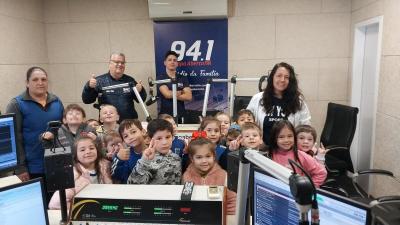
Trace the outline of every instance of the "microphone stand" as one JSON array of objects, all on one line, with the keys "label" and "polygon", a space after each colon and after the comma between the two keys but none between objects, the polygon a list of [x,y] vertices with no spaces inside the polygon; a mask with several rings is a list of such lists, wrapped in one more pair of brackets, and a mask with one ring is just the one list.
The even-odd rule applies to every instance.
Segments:
[{"label": "microphone stand", "polygon": [[179,126],[179,122],[184,122],[182,121],[178,121],[177,112],[177,82],[176,78],[172,78],[170,79],[166,79],[158,80],[148,79],[149,85],[151,87],[152,87],[156,84],[166,84],[171,83],[172,85],[172,91],[173,109],[173,116],[177,126]]},{"label": "microphone stand", "polygon": [[[67,207],[66,194],[65,189],[59,189],[60,206],[61,212],[61,219],[59,224],[62,225],[67,225],[68,223],[68,214]],[[51,127],[50,130],[54,137],[53,138],[53,142],[50,152],[51,150],[54,154],[57,146],[56,143],[57,139],[61,145],[59,138],[58,140],[58,131],[59,127]]]},{"label": "microphone stand", "polygon": [[237,81],[256,81],[260,82],[260,78],[239,78],[235,75],[234,75],[229,79],[220,79],[212,78],[208,80],[205,89],[204,99],[202,112],[202,116],[205,117],[208,106],[208,101],[211,84],[212,83],[231,83],[230,93],[229,102],[229,112],[231,117],[233,117],[233,113],[235,94],[235,90]]}]

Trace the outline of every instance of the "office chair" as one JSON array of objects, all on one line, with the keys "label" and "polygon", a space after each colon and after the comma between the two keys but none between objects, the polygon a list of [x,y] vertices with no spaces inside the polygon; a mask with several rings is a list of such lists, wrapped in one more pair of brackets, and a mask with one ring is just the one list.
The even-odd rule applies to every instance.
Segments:
[{"label": "office chair", "polygon": [[252,97],[253,96],[235,96],[233,108],[233,112],[234,118],[241,109],[246,109]]},{"label": "office chair", "polygon": [[328,175],[342,175],[349,171],[354,173],[354,170],[350,154],[350,147],[353,139],[357,124],[357,120],[358,108],[334,103],[328,103],[328,109],[324,127],[320,139],[326,149],[329,149],[326,155],[326,166],[328,171]]},{"label": "office chair", "polygon": [[[236,96],[234,97],[233,114],[232,116],[234,119],[238,111],[242,109],[246,109],[252,97],[253,96]],[[263,92],[267,85],[267,83],[268,75],[261,75],[259,79],[258,88],[259,92]]]},{"label": "office chair", "polygon": [[358,193],[360,197],[352,197],[352,199],[370,205],[373,215],[371,224],[387,225],[390,224],[400,224],[400,196],[388,196],[374,197],[360,188],[360,187],[357,183],[357,179],[362,176],[368,176],[372,175],[377,176],[385,176],[393,180],[398,184],[400,184],[400,180],[391,172],[386,170],[378,169],[370,169],[356,172],[352,176],[352,183],[354,188]]}]

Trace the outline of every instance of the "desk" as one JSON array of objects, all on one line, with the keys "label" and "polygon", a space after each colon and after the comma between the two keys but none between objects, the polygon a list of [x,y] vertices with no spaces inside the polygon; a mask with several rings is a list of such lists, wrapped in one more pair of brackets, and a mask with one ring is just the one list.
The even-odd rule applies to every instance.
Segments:
[{"label": "desk", "polygon": [[[59,223],[61,219],[61,214],[60,210],[48,210],[49,224],[52,225],[59,225]],[[228,215],[227,218],[227,225],[234,225],[235,217],[234,215]]]}]

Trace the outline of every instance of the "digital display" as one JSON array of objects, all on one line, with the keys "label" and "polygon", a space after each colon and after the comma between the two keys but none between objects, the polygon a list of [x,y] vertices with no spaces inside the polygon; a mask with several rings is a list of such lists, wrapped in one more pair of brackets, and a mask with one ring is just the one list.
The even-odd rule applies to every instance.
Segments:
[{"label": "digital display", "polygon": [[113,211],[117,211],[118,210],[118,206],[116,205],[103,205],[102,208],[102,210],[106,211],[110,211],[108,212]]},{"label": "digital display", "polygon": [[[273,225],[278,224],[297,225],[299,220],[299,212],[294,199],[291,193],[288,185],[262,172],[254,171],[254,190],[253,200],[254,202],[254,213],[253,217],[254,225]],[[359,203],[353,203],[345,198],[337,197],[326,192],[319,191],[317,198],[319,209],[319,216],[322,225],[364,225],[368,224],[368,208]],[[309,213],[309,219],[311,219],[311,215]]]},{"label": "digital display", "polygon": [[124,206],[123,209],[123,214],[126,215],[140,216],[142,213],[142,207],[138,206]]},{"label": "digital display", "polygon": [[[115,199],[93,198],[84,198],[74,197],[74,206],[81,206],[73,208],[72,215],[73,221],[94,221],[134,223],[165,224],[197,224],[218,225],[222,225],[223,217],[223,205],[221,201],[192,201],[170,200],[154,200],[132,199]],[[1,220],[0,216],[0,224],[2,225]]]},{"label": "digital display", "polygon": [[173,209],[170,207],[154,207],[154,215],[161,216],[172,216],[173,212]]},{"label": "digital display", "polygon": [[13,114],[6,115],[1,115],[0,118],[0,172],[9,170],[14,168],[17,164],[17,155],[16,138],[15,123],[15,119]]}]

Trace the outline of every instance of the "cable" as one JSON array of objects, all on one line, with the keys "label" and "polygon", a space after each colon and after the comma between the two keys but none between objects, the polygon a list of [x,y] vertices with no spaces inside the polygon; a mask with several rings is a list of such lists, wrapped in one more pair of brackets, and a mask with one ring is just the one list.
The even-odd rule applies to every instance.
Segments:
[{"label": "cable", "polygon": [[313,181],[311,177],[300,164],[295,161],[291,159],[288,159],[289,163],[291,166],[293,170],[293,172],[296,176],[296,171],[294,167],[295,164],[304,174],[310,182],[312,186],[313,191],[313,195],[311,213],[311,225],[319,225],[320,220],[319,219],[319,212],[318,205],[316,188]]}]

